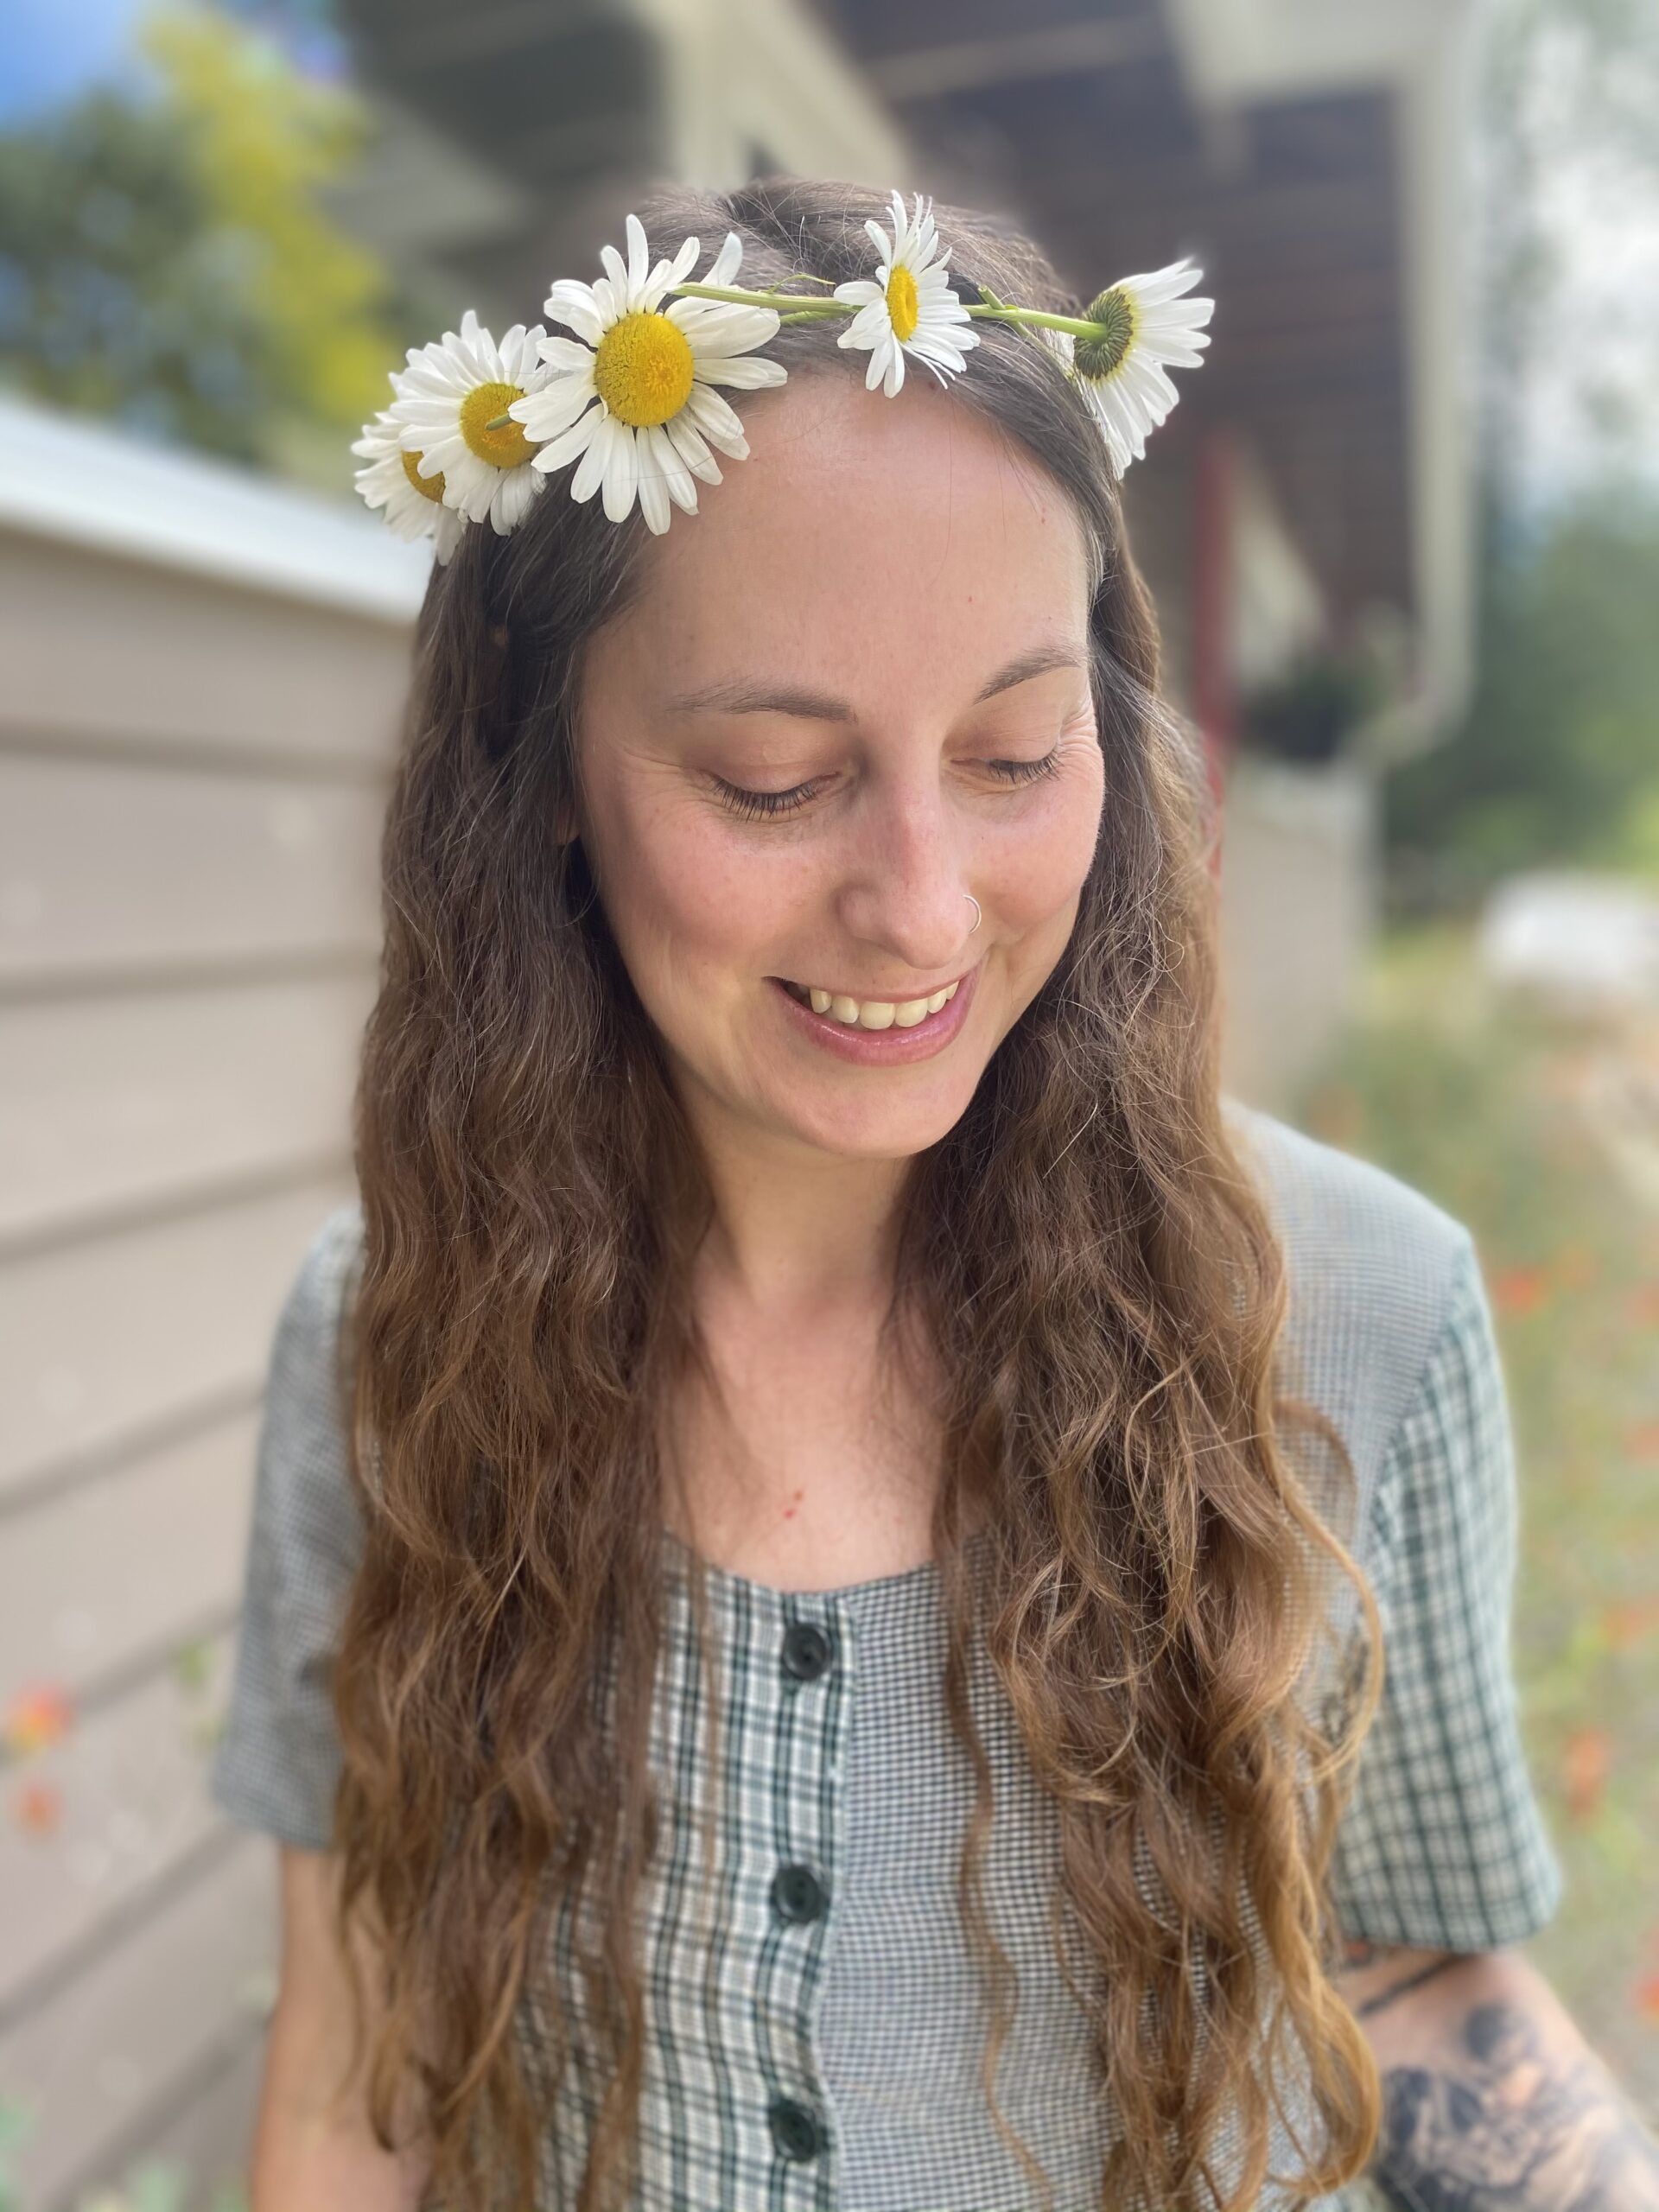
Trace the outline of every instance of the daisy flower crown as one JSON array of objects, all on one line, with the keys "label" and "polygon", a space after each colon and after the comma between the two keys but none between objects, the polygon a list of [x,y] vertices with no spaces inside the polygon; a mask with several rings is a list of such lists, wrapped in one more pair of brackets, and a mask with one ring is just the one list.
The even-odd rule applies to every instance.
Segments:
[{"label": "daisy flower crown", "polygon": [[696,514],[698,484],[722,481],[715,453],[741,461],[749,451],[739,416],[723,393],[783,385],[787,369],[759,351],[783,324],[849,319],[837,346],[869,353],[865,388],[894,397],[914,361],[944,385],[964,371],[985,319],[1027,327],[1084,398],[1120,479],[1179,397],[1166,368],[1198,366],[1214,302],[1186,296],[1203,274],[1189,259],[1109,285],[1077,318],[1003,302],[978,284],[969,302],[956,293],[928,200],[917,194],[912,212],[893,191],[891,232],[872,219],[865,226],[876,255],[873,275],[838,283],[828,297],[738,288],[741,240],[731,232],[701,281],[690,281],[700,241],[687,237],[672,259],[653,260],[640,219],[626,216],[627,261],[610,245],[601,249],[601,277],[554,281],[543,312],[574,336],[515,324],[498,344],[470,309],[441,340],[408,352],[405,368],[390,372],[393,397],[351,448],[366,464],[354,474],[359,493],[404,538],[435,537],[437,562],[447,564],[467,525],[486,521],[505,537],[522,520],[553,473],[574,465],[569,492],[579,502],[600,493],[607,518],[620,524],[639,505],[652,533],[666,531],[674,505]]}]

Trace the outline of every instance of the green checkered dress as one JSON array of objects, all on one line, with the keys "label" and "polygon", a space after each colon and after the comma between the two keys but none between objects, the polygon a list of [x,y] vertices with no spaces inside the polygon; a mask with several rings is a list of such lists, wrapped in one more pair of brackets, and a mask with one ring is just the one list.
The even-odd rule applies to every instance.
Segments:
[{"label": "green checkered dress", "polygon": [[[648,1882],[647,2045],[639,2212],[1012,2212],[1042,2201],[994,2125],[978,2085],[984,2014],[955,1897],[958,1847],[974,1791],[938,1691],[945,1624],[933,1566],[826,1591],[793,1593],[711,1568],[725,1762],[717,1777],[702,1753],[707,1718],[682,1547],[663,1532],[670,1623],[652,1724],[652,1767],[664,1783],[662,1847]],[[1562,1878],[1521,1751],[1508,1644],[1517,1502],[1503,1381],[1474,1246],[1462,1226],[1389,1176],[1233,1103],[1290,1260],[1287,1382],[1335,1420],[1362,1483],[1357,1554],[1370,1575],[1388,1637],[1388,1681],[1339,1838],[1332,1884],[1344,1930],[1377,1941],[1476,1950],[1526,1936],[1553,1914]],[[359,1535],[328,1380],[341,1300],[361,1242],[354,1205],[324,1222],[292,1289],[276,1336],[258,1458],[232,1702],[211,1774],[213,1796],[230,1816],[295,1845],[325,1848],[340,1759],[329,1693],[329,1654]],[[982,1649],[972,1688],[998,1807],[985,1878],[993,1925],[1020,1971],[1020,2005],[996,2076],[1001,2107],[1054,2183],[1053,2212],[1092,2212],[1114,2109],[1094,2083],[1086,2020],[1056,1969],[1046,1910],[1058,1864],[1055,1827]],[[595,2088],[573,2064],[544,2143],[541,2212],[573,2206]],[[555,1969],[577,2018],[583,2005],[568,1917],[554,1928]],[[700,1815],[708,1790],[717,1791],[715,1866],[704,1869]],[[527,2002],[519,2025],[533,2063],[538,2022]],[[1348,2212],[1365,2200],[1359,2186],[1320,2202]]]}]

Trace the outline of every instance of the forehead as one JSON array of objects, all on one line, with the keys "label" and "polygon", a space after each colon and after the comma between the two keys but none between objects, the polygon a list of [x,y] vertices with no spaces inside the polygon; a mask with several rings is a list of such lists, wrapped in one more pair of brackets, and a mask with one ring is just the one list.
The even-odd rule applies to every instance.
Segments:
[{"label": "forehead", "polygon": [[1087,639],[1089,571],[1084,530],[1065,493],[1030,456],[915,369],[892,400],[846,372],[807,372],[773,391],[734,394],[751,451],[742,461],[720,457],[723,482],[699,487],[698,514],[675,512],[669,531],[643,547],[639,588],[601,659],[610,679],[666,692],[736,672],[813,674],[854,697],[861,681],[891,701],[894,684],[931,696],[974,697],[982,677],[1039,640]]}]

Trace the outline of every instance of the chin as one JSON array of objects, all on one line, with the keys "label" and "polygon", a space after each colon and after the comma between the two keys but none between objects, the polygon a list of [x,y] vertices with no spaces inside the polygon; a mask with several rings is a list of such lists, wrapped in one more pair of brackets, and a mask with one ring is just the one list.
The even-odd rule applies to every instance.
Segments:
[{"label": "chin", "polygon": [[973,1096],[976,1079],[964,1089],[953,1082],[949,1097],[913,1102],[907,1109],[895,1104],[850,1100],[824,1101],[815,1109],[780,1110],[773,1118],[800,1143],[817,1152],[842,1159],[893,1160],[916,1156],[941,1141],[957,1123]]}]

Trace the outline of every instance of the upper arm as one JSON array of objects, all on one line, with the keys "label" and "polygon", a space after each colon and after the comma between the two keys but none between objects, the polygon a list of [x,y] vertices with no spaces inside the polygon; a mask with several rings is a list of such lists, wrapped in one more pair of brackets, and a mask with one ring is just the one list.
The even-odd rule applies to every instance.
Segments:
[{"label": "upper arm", "polygon": [[1516,1474],[1500,1357],[1474,1246],[1465,1235],[1456,1251],[1441,1322],[1379,1473],[1370,1529],[1372,1578],[1385,1637],[1382,1701],[1361,1750],[1352,1796],[1338,1827],[1331,1885],[1343,1936],[1384,1944],[1473,1953],[1516,1940],[1546,1923],[1559,1903],[1562,1878],[1522,1751],[1510,1654],[1510,1611],[1517,1533]]},{"label": "upper arm", "polygon": [[343,1209],[328,1218],[314,1238],[288,1294],[275,1333],[260,1426],[230,1706],[208,1775],[212,1796],[230,1816],[288,1845],[321,1851],[328,1847],[340,1758],[333,1698],[333,1664],[340,1621],[363,1546],[362,1520],[351,1478],[340,1350],[346,1291],[359,1243],[355,1210]]},{"label": "upper arm", "polygon": [[[420,2202],[420,2171],[374,2143],[359,2075],[345,2082],[353,2021],[350,1982],[334,1927],[340,1859],[330,1847],[340,1758],[332,1675],[341,1621],[365,1535],[350,1471],[341,1347],[345,1300],[360,1241],[355,1209],[341,1209],[322,1224],[295,1276],[276,1324],[260,1427],[231,1701],[208,1774],[211,1796],[229,1816],[273,1838],[278,1847],[281,1925],[278,1998],[270,2022],[252,2165],[252,2212],[410,2212]],[[372,1948],[360,1929],[356,1941],[366,1966]]]},{"label": "upper arm", "polygon": [[[352,2071],[353,2012],[347,1967],[338,1945],[335,1919],[340,1862],[334,1853],[279,1846],[282,1933],[279,1993],[270,2030],[251,2171],[252,2212],[418,2212],[429,2166],[407,2106],[393,2130],[401,2150],[387,2152],[376,2141],[368,2121],[365,2093],[366,2041]],[[373,1943],[359,1924],[353,1931],[371,2033],[378,2020]]]}]

